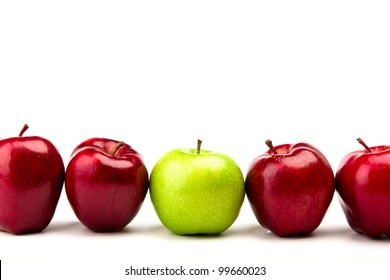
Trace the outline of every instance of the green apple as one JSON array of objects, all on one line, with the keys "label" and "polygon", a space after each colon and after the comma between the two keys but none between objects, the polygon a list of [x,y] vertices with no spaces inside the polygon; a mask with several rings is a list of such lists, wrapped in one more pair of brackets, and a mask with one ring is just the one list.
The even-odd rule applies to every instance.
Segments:
[{"label": "green apple", "polygon": [[244,180],[240,168],[231,158],[226,155],[199,148],[202,141],[198,140],[198,149],[173,149],[161,157],[152,170],[150,180],[150,192],[151,200],[157,214],[163,225],[175,234],[218,234],[228,229],[234,222],[238,216],[245,196]]}]

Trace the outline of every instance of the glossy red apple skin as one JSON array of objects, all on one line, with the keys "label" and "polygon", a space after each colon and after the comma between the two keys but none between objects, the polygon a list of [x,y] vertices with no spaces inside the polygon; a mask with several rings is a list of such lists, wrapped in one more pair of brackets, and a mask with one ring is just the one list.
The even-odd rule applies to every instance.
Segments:
[{"label": "glossy red apple skin", "polygon": [[274,147],[278,154],[275,154],[270,150],[254,159],[250,165],[246,178],[245,184],[247,196],[253,211],[259,223],[278,236],[306,235],[312,232],[320,225],[331,202],[335,191],[333,170],[325,157],[316,147],[306,143],[286,144]]},{"label": "glossy red apple skin", "polygon": [[64,166],[63,161],[58,151],[51,142],[43,138],[35,136],[21,136],[0,140],[0,229],[14,234],[18,234],[42,231],[48,226],[54,215],[60,196],[64,180]]},{"label": "glossy red apple skin", "polygon": [[109,232],[118,231],[122,229],[132,221],[140,209],[148,190],[149,183],[147,170],[139,153],[126,144],[120,147],[113,156],[112,153],[119,142],[118,141],[105,138],[92,138],[83,142],[75,148],[66,170],[65,187],[68,199],[78,219],[87,227],[93,231],[98,232]]},{"label": "glossy red apple skin", "polygon": [[355,151],[347,155],[340,163],[336,175],[336,190],[339,196],[339,199],[349,225],[356,232],[372,237],[377,237],[381,235],[385,235],[390,236],[390,146],[383,146],[370,147],[371,153],[365,150],[361,150]]}]

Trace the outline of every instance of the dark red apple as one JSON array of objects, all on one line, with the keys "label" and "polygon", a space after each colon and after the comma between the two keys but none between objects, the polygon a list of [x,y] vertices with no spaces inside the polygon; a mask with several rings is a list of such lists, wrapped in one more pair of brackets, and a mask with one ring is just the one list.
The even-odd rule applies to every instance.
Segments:
[{"label": "dark red apple", "polygon": [[369,147],[358,137],[358,142],[362,144],[365,149],[352,152],[345,157],[340,163],[336,175],[336,189],[339,195],[341,205],[347,220],[351,228],[355,231],[371,237],[377,237],[381,235],[386,235],[390,237],[390,146],[384,146]]},{"label": "dark red apple", "polygon": [[321,223],[330,204],[335,191],[333,171],[327,159],[317,148],[307,143],[287,144],[273,147],[271,141],[267,139],[266,143],[270,149],[265,153],[254,159],[250,165],[245,181],[246,193],[253,211],[259,223],[264,227],[279,236],[305,235],[314,231]]},{"label": "dark red apple", "polygon": [[149,186],[148,173],[140,154],[127,144],[113,140],[104,138],[92,138],[83,142],[75,148],[66,170],[65,187],[68,199],[78,219],[87,227],[96,232],[107,232],[118,231],[122,229],[131,222],[138,212],[144,200]]},{"label": "dark red apple", "polygon": [[16,234],[41,231],[47,227],[52,219],[59,200],[64,180],[64,166],[63,161],[59,153],[53,144],[49,141],[41,137],[33,136],[23,136],[23,133],[29,128],[26,124],[21,131],[18,137],[14,137],[0,140],[0,230]]}]

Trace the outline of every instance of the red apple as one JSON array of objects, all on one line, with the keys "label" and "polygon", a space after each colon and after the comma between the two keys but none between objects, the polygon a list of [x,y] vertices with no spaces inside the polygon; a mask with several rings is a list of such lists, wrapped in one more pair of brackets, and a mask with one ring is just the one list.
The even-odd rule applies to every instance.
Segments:
[{"label": "red apple", "polygon": [[304,235],[311,233],[319,226],[331,202],[335,190],[333,170],[325,157],[316,147],[306,143],[288,144],[273,147],[271,141],[267,139],[266,143],[270,149],[265,153],[254,159],[250,165],[245,182],[246,192],[253,211],[259,223],[264,227],[279,236]]},{"label": "red apple", "polygon": [[68,199],[78,219],[87,227],[96,232],[107,232],[118,231],[122,229],[131,222],[138,212],[145,198],[148,188],[148,172],[139,153],[127,144],[113,140],[104,138],[92,138],[83,142],[75,148],[66,170],[65,187]]},{"label": "red apple", "polygon": [[369,147],[358,137],[358,142],[362,144],[365,149],[352,152],[345,157],[340,163],[336,175],[336,189],[339,195],[341,205],[347,220],[351,228],[355,231],[371,237],[376,237],[382,235],[390,236],[390,146],[384,146]]},{"label": "red apple", "polygon": [[19,134],[19,136],[0,140],[0,230],[16,234],[41,231],[47,227],[52,219],[59,200],[64,180],[64,165],[61,156],[53,144],[49,141],[41,137],[33,136],[27,136],[23,137],[23,133],[28,129],[28,125],[25,125]]}]

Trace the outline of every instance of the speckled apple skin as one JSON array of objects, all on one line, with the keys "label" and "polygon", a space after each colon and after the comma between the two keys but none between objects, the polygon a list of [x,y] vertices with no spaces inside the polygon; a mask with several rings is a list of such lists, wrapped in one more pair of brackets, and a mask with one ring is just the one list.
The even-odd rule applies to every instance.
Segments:
[{"label": "speckled apple skin", "polygon": [[163,225],[175,234],[185,235],[198,234],[218,234],[226,230],[234,223],[238,216],[245,196],[244,179],[241,171],[237,164],[227,155],[215,153],[203,149],[198,155],[195,149],[175,149],[163,155],[153,168],[150,179],[150,196],[156,212]]}]

